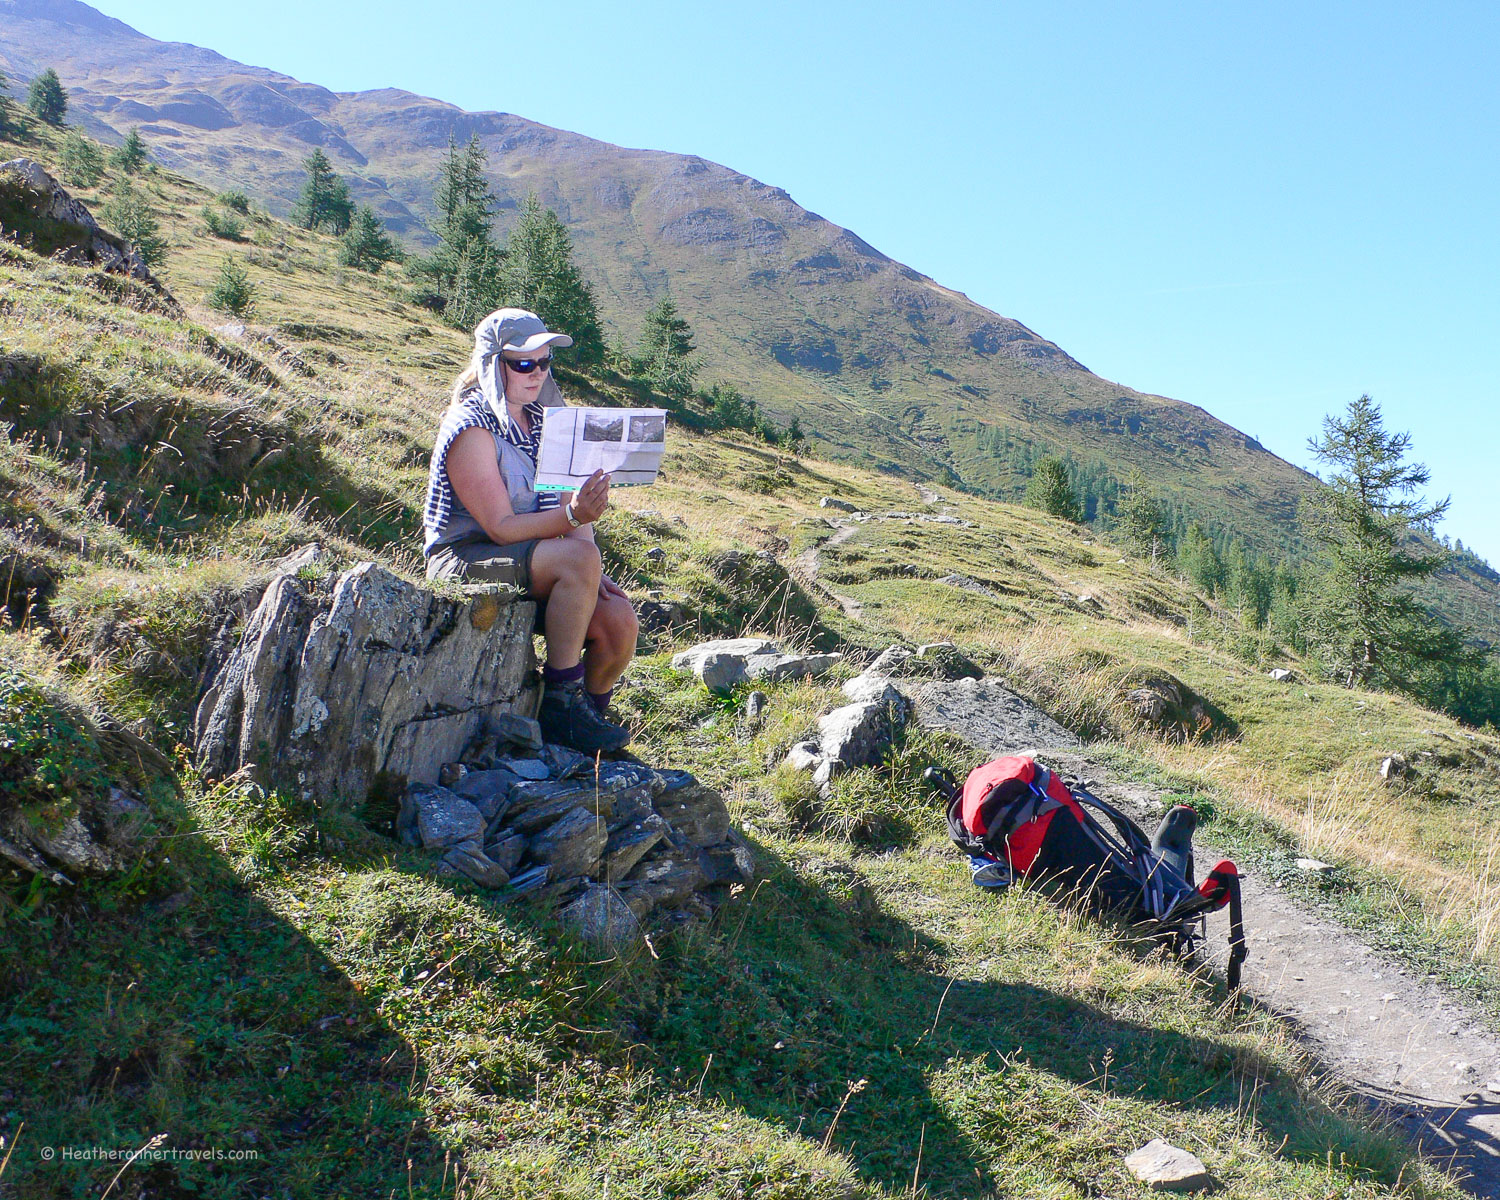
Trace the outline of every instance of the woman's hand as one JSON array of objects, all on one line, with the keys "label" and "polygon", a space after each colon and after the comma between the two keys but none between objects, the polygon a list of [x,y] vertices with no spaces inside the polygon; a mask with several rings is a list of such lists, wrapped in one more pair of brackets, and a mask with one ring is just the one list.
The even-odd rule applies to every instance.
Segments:
[{"label": "woman's hand", "polygon": [[577,491],[572,501],[573,512],[576,519],[585,524],[597,521],[608,506],[609,484],[609,476],[601,471],[595,471]]},{"label": "woman's hand", "polygon": [[601,574],[599,593],[600,599],[607,599],[611,597],[617,597],[628,600],[627,594],[606,574]]}]

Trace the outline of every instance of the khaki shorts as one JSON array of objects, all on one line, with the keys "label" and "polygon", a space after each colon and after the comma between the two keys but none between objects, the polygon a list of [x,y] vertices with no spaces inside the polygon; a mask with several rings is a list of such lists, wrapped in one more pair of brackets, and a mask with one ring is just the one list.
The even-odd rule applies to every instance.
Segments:
[{"label": "khaki shorts", "polygon": [[479,582],[497,582],[517,587],[529,594],[531,585],[531,559],[539,540],[534,539],[500,546],[487,541],[456,543],[435,548],[427,560],[426,576],[429,580],[446,579]]}]

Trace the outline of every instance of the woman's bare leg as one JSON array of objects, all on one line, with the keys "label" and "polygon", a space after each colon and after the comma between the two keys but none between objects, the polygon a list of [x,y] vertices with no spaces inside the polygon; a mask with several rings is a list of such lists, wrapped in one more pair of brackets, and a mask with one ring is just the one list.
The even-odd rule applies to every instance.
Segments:
[{"label": "woman's bare leg", "polygon": [[612,595],[598,597],[586,634],[585,679],[587,690],[597,696],[608,693],[622,675],[635,654],[638,631],[638,622],[633,607],[627,599]]},{"label": "woman's bare leg", "polygon": [[548,601],[545,616],[546,666],[563,670],[576,666],[580,660],[598,601],[602,565],[598,549],[593,543],[578,538],[553,538],[538,542],[531,559],[531,591]]}]

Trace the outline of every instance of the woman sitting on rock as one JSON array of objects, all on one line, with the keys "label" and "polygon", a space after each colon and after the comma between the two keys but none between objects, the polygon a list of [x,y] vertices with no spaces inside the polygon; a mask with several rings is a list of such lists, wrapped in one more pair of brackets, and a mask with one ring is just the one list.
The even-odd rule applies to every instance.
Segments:
[{"label": "woman sitting on rock", "polygon": [[619,750],[629,741],[629,730],[606,719],[611,693],[635,652],[638,624],[628,596],[604,572],[592,528],[609,503],[609,476],[597,471],[572,495],[535,490],[536,461],[544,408],[564,402],[550,371],[553,349],[573,345],[570,336],[550,331],[536,314],[508,307],[490,314],[477,326],[471,365],[458,378],[433,451],[424,517],[427,577],[514,584],[539,605],[539,622],[545,634],[544,694],[539,716],[545,740],[591,754]]}]

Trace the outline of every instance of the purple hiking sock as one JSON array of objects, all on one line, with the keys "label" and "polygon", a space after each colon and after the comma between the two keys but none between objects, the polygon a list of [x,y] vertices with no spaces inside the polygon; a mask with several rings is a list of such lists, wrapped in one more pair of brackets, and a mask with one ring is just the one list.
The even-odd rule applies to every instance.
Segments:
[{"label": "purple hiking sock", "polygon": [[606,713],[613,694],[613,688],[612,688],[603,693],[597,693],[587,692],[589,699],[593,704],[597,712],[602,716]]},{"label": "purple hiking sock", "polygon": [[569,668],[556,668],[544,665],[543,672],[543,679],[545,684],[558,684],[581,683],[585,672],[584,664],[580,662]]}]

